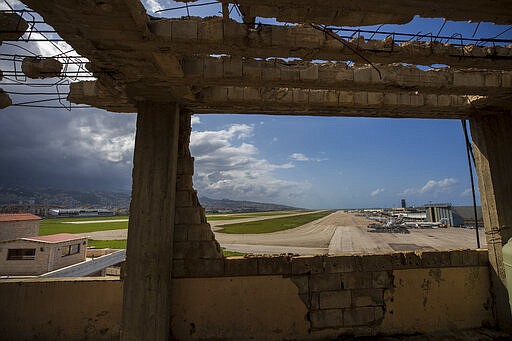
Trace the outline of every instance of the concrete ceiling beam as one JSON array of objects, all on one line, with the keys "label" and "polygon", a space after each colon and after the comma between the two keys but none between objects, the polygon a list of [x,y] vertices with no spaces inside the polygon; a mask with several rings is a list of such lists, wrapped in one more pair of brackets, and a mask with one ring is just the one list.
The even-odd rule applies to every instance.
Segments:
[{"label": "concrete ceiling beam", "polygon": [[[340,0],[327,0],[312,3],[308,0],[219,0],[219,2],[236,4],[244,8],[244,14],[248,17],[256,17],[275,18],[279,21],[298,23],[319,23],[329,25],[358,26],[365,26],[383,24],[404,24],[409,22],[417,15],[428,18],[444,18],[455,21],[477,21],[492,22],[498,24],[512,24],[512,6],[510,1],[504,0],[454,0],[441,2],[436,0],[391,0],[387,1],[375,0],[360,1]],[[184,3],[186,0],[177,0]]]},{"label": "concrete ceiling beam", "polygon": [[283,26],[263,26],[253,29],[249,25],[241,24],[232,20],[227,21],[215,18],[167,19],[151,20],[150,29],[159,39],[158,44],[160,49],[166,49],[176,54],[186,55],[197,54],[221,54],[260,58],[278,57],[283,58],[293,57],[308,61],[315,60],[327,60],[381,63],[379,64],[405,63],[419,65],[445,64],[454,67],[505,70],[512,70],[512,47],[497,46],[491,47],[482,47],[473,45],[457,46],[434,41],[425,42],[413,41],[397,44],[391,39],[365,41],[362,37],[343,43],[329,35],[309,25]]}]

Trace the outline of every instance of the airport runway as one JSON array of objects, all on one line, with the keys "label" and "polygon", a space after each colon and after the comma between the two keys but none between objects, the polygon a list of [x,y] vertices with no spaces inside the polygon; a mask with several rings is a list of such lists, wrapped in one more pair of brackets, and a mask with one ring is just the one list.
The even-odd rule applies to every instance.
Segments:
[{"label": "airport runway", "polygon": [[[226,250],[245,253],[262,254],[290,253],[304,255],[327,254],[359,253],[419,250],[446,250],[466,248],[476,248],[475,230],[458,228],[420,229],[410,229],[411,233],[407,234],[397,233],[373,233],[367,231],[367,225],[373,222],[363,217],[341,211],[337,211],[332,214],[294,229],[271,233],[261,234],[227,234],[219,232],[221,224],[228,224],[237,222],[261,220],[275,218],[280,216],[250,218],[235,220],[219,220],[210,222],[216,238]],[[127,239],[127,229],[82,233],[91,239],[102,240]],[[482,249],[486,247],[484,231],[480,231],[480,239],[482,243]],[[295,213],[282,216],[297,215]]]}]

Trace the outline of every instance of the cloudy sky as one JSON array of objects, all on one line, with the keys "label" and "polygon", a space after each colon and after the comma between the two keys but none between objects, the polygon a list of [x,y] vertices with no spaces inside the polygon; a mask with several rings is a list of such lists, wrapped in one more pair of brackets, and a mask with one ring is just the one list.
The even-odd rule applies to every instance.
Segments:
[{"label": "cloudy sky", "polygon": [[[191,150],[196,160],[195,186],[200,196],[273,202],[308,208],[397,207],[403,197],[411,204],[421,205],[430,201],[471,204],[470,184],[463,136],[460,122],[449,120],[429,120],[308,117],[246,115],[206,115],[194,115]],[[16,185],[123,191],[130,191],[136,114],[114,114],[96,109],[45,109],[13,106],[0,111],[0,186]],[[477,25],[448,23],[443,28],[443,34],[462,32],[471,36]],[[504,28],[482,23],[477,33],[484,37],[499,34]],[[39,55],[55,55],[55,47],[42,44],[32,44],[30,48]],[[4,45],[0,46],[1,53],[18,53],[15,47]],[[147,7],[153,10],[163,7],[160,2],[150,0]],[[424,24],[414,23],[406,29],[413,32]],[[437,30],[442,24],[442,20],[430,22]],[[2,61],[0,68],[5,70],[13,67]],[[6,85],[5,78],[1,83],[4,89],[14,89]],[[27,99],[14,97],[16,103]]]}]

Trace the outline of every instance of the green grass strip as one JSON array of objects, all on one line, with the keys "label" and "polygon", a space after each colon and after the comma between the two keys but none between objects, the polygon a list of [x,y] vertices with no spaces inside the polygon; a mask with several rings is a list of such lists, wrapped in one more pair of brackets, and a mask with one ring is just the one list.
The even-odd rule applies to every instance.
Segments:
[{"label": "green grass strip", "polygon": [[324,211],[320,212],[288,217],[284,217],[243,223],[222,225],[223,229],[218,231],[218,232],[234,234],[255,234],[276,232],[294,228],[324,217],[334,212],[335,211]]},{"label": "green grass strip", "polygon": [[291,214],[304,212],[305,213],[310,211],[302,211],[298,210],[296,211],[279,211],[259,212],[243,213],[221,214],[209,214],[206,216],[208,221],[226,220],[230,220],[250,218],[259,217],[263,217],[279,215]]},{"label": "green grass strip", "polygon": [[127,241],[128,240],[97,240],[89,239],[88,242],[88,246],[90,247],[94,247],[97,249],[111,248],[112,249],[126,249]]},{"label": "green grass strip", "polygon": [[82,233],[100,231],[122,229],[128,229],[128,221],[122,222],[104,222],[81,224],[67,224],[66,222],[94,221],[101,220],[107,220],[128,219],[128,216],[114,216],[116,217],[86,218],[66,218],[44,219],[40,222],[39,235],[47,235],[59,233]]}]

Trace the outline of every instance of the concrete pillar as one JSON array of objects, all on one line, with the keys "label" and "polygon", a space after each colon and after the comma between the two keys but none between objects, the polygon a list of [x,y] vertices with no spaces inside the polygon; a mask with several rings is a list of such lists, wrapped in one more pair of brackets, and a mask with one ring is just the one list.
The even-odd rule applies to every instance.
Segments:
[{"label": "concrete pillar", "polygon": [[176,187],[177,156],[179,125],[179,106],[173,103],[140,102],[138,106],[137,126],[134,157],[132,196],[127,247],[127,267],[124,281],[123,314],[121,332],[121,340],[170,340],[171,280]]},{"label": "concrete pillar", "polygon": [[470,120],[478,179],[486,235],[489,253],[494,301],[495,314],[499,327],[506,329],[512,328],[512,321],[507,292],[502,250],[503,245],[512,237],[512,125],[512,115],[509,111],[501,114],[492,114],[486,115],[479,113]]}]

